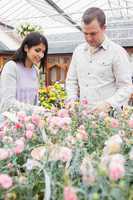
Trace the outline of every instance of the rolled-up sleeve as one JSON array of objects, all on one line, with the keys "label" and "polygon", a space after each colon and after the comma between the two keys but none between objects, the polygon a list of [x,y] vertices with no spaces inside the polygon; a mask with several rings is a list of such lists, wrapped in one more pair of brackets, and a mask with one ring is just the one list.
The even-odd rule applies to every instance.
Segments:
[{"label": "rolled-up sleeve", "polygon": [[128,59],[127,53],[126,52],[122,47],[118,47],[117,52],[116,50],[113,64],[113,72],[115,77],[116,85],[117,89],[115,93],[112,97],[108,99],[108,102],[114,107],[118,107],[127,104],[130,96],[133,91],[132,78],[132,74],[131,65]]}]

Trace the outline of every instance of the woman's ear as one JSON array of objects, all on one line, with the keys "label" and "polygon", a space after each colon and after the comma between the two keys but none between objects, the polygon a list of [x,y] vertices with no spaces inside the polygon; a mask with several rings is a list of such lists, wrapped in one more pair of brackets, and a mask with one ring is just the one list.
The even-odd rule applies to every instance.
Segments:
[{"label": "woman's ear", "polygon": [[27,52],[28,50],[28,48],[27,43],[24,47],[24,51]]}]

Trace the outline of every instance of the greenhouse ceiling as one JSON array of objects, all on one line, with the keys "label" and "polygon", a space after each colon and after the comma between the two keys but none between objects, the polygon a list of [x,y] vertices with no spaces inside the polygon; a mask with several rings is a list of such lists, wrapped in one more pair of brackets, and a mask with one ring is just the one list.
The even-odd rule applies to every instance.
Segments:
[{"label": "greenhouse ceiling", "polygon": [[133,22],[133,0],[20,0],[0,0],[0,22],[6,26],[8,26],[13,32],[21,24],[27,23],[27,22],[32,24],[41,26],[46,34],[60,33],[76,31],[80,31],[80,23],[81,17],[83,13],[87,8],[92,7],[98,7],[102,8],[105,12],[107,17],[107,23],[109,24],[114,23]]}]

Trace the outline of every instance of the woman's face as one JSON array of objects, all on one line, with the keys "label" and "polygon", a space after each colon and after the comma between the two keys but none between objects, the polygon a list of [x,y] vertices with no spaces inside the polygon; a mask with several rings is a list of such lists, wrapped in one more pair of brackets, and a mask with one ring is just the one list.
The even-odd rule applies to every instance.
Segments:
[{"label": "woman's face", "polygon": [[25,52],[27,53],[26,62],[27,64],[32,66],[33,64],[37,65],[39,64],[41,60],[44,56],[46,50],[46,46],[42,43],[38,44],[40,45],[32,46],[31,48],[25,47]]}]

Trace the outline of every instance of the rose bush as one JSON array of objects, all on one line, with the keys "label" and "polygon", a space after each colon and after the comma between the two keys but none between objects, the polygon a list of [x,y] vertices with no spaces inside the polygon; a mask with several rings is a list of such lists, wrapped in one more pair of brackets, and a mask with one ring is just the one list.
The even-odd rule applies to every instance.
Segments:
[{"label": "rose bush", "polygon": [[119,200],[133,200],[133,128],[132,124],[133,116],[133,107],[127,107],[114,118],[104,113],[91,113],[87,106],[88,102],[83,101],[80,106],[78,102],[67,101],[64,105],[62,109],[53,108],[43,116],[38,113],[29,113],[12,111],[1,114],[0,121],[0,199],[7,200],[58,200]]}]

